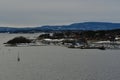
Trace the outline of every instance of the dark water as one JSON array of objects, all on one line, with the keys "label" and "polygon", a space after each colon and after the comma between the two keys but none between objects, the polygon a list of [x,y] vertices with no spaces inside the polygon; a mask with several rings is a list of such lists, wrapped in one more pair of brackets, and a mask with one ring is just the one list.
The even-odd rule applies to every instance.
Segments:
[{"label": "dark water", "polygon": [[[73,49],[69,49],[64,47],[56,46],[47,46],[29,47],[7,47],[1,46],[0,51],[0,80],[120,80],[120,50],[89,50]],[[20,61],[17,60],[18,53],[19,53]],[[2,39],[0,40],[5,40],[3,39]]]}]

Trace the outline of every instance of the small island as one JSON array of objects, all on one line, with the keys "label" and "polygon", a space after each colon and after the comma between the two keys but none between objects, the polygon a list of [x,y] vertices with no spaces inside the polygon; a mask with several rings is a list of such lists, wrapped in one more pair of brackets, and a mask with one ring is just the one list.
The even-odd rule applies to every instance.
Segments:
[{"label": "small island", "polygon": [[8,47],[8,45],[11,46],[17,46],[17,44],[27,43],[31,43],[33,41],[22,36],[18,37],[16,37],[12,39],[5,43],[3,43],[7,45]]}]

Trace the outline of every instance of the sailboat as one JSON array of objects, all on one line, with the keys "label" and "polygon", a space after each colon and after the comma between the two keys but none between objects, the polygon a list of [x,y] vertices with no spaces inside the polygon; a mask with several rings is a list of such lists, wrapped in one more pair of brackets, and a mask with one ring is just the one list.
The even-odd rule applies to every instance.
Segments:
[{"label": "sailboat", "polygon": [[19,52],[18,51],[17,61],[20,62]]}]

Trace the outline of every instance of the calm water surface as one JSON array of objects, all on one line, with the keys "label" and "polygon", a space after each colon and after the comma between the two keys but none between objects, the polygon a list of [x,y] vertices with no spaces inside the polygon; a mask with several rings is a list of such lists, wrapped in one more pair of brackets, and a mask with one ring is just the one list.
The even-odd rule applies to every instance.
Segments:
[{"label": "calm water surface", "polygon": [[[38,36],[38,34],[0,34],[0,45],[1,43],[0,50],[0,80],[120,80],[120,50],[99,50],[95,49],[91,50],[71,49],[65,48],[67,47],[55,46],[51,46],[25,47],[5,47],[1,44],[3,43],[10,39],[11,39],[16,36],[21,35],[28,37]],[[20,57],[20,62],[17,61],[17,60],[18,52]]]}]

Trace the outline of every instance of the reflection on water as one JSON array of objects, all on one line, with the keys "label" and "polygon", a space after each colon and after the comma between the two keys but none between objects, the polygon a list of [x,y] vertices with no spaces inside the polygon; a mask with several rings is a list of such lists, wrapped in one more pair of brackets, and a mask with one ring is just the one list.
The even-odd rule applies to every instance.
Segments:
[{"label": "reflection on water", "polygon": [[[1,35],[0,38],[1,45],[0,50],[0,80],[120,80],[120,56],[120,50],[107,50],[101,51],[103,50],[89,50],[73,49],[69,49],[65,47],[55,46],[41,46],[33,47],[35,46],[29,47],[5,47],[1,44],[15,36],[24,34],[16,34],[18,35],[12,34],[0,34]],[[34,34],[28,35],[30,34],[25,34],[25,37],[26,36],[33,36]],[[20,61],[18,62],[18,53],[19,51],[19,55]]]}]

